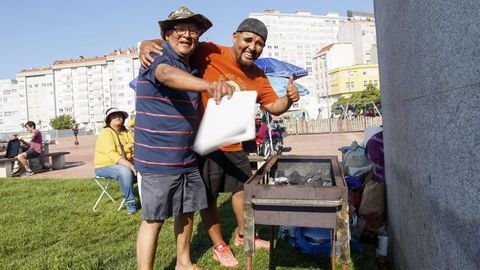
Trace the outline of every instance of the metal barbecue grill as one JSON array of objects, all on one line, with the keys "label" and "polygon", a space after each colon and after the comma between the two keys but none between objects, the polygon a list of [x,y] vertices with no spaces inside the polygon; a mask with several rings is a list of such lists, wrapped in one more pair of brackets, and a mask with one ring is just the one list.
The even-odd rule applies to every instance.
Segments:
[{"label": "metal barbecue grill", "polygon": [[[247,269],[253,269],[252,257],[254,250],[255,224],[329,228],[333,229],[332,242],[332,269],[335,269],[335,238],[338,242],[339,256],[339,261],[346,270],[350,261],[348,208],[348,189],[341,174],[336,156],[305,156],[285,155],[285,156],[272,156],[245,184],[244,225],[245,252],[247,259]],[[270,237],[270,254],[269,269],[274,269],[273,256],[273,225]]]}]

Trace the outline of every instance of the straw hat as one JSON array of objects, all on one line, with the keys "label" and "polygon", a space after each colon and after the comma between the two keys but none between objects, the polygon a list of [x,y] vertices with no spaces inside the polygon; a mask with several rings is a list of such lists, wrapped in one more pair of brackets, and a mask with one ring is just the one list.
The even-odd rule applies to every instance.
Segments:
[{"label": "straw hat", "polygon": [[161,29],[161,36],[165,41],[166,32],[174,25],[186,20],[191,20],[195,22],[201,29],[200,35],[207,31],[212,25],[211,21],[207,18],[201,14],[196,14],[187,8],[182,6],[178,9],[170,13],[167,20],[158,21]]}]

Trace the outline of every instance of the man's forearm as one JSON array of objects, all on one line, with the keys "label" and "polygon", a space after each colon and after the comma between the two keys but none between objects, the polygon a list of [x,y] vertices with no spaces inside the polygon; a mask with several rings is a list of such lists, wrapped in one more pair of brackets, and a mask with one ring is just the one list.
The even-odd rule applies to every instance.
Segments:
[{"label": "man's forearm", "polygon": [[152,42],[160,46],[164,43],[165,43],[165,41],[161,39],[154,39],[150,40],[146,40],[141,42],[140,45],[140,50],[142,47],[143,44],[144,46],[145,42]]},{"label": "man's forearm", "polygon": [[177,90],[186,91],[202,92],[207,90],[209,82],[205,80],[196,77],[184,71],[166,64],[162,64],[157,67],[155,73],[156,79],[161,83],[169,87]]},{"label": "man's forearm", "polygon": [[280,97],[274,102],[263,106],[267,112],[277,116],[285,112],[290,108],[293,103],[287,96],[282,96],[284,97]]}]

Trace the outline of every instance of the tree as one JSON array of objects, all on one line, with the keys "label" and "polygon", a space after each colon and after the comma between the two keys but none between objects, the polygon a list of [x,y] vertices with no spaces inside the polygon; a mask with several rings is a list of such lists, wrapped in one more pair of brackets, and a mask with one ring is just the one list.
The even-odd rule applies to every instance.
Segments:
[{"label": "tree", "polygon": [[62,129],[71,129],[76,123],[75,119],[70,115],[60,115],[55,118],[51,119],[50,120],[50,126],[55,129],[57,130]]},{"label": "tree", "polygon": [[[360,114],[366,110],[373,107],[372,101],[376,105],[379,110],[381,109],[380,90],[371,84],[369,84],[365,90],[360,92],[353,93],[351,97],[347,98],[342,96],[332,105],[332,111],[336,114],[341,114],[344,109],[351,110],[357,114]],[[345,107],[348,105],[348,108]]]}]

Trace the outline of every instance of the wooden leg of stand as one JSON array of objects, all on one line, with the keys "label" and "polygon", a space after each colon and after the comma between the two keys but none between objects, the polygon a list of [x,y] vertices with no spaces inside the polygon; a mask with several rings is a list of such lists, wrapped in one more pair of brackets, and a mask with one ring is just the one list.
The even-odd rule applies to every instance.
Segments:
[{"label": "wooden leg of stand", "polygon": [[246,269],[249,270],[253,270],[253,261],[252,254],[248,255],[246,255],[246,264],[247,262]]},{"label": "wooden leg of stand", "polygon": [[272,225],[270,229],[270,236],[269,243],[270,241],[269,254],[269,270],[275,270],[274,250],[274,240],[275,230],[275,226]]},{"label": "wooden leg of stand", "polygon": [[255,237],[254,212],[252,206],[248,201],[244,205],[244,250],[246,258],[247,270],[253,270],[253,254],[255,249],[255,245],[254,241]]}]

